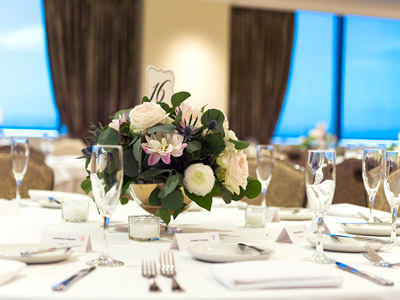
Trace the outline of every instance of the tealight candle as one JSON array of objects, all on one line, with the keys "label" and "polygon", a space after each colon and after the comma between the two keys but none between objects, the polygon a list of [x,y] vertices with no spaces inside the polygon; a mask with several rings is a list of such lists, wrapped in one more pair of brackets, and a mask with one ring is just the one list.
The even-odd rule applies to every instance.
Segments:
[{"label": "tealight candle", "polygon": [[62,202],[62,218],[64,221],[71,222],[84,222],[88,219],[89,203],[88,201],[76,200],[67,200]]},{"label": "tealight candle", "polygon": [[138,241],[151,241],[158,240],[160,236],[160,219],[158,216],[150,215],[142,215],[138,216],[128,216],[128,234],[130,239]]},{"label": "tealight candle", "polygon": [[248,227],[259,228],[264,227],[266,223],[267,207],[251,205],[246,206],[245,215],[245,226]]}]

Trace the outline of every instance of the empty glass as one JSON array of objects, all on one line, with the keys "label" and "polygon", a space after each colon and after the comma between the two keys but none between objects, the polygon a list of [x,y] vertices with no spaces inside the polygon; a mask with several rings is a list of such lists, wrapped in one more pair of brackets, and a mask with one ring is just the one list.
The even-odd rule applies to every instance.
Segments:
[{"label": "empty glass", "polygon": [[323,249],[322,234],[324,217],[332,202],[335,190],[336,180],[336,160],[334,151],[316,150],[309,150],[307,153],[307,157],[305,173],[306,192],[309,203],[314,212],[317,219],[318,237],[317,235],[316,250],[312,257],[303,260],[312,261],[319,263],[334,263],[335,260],[328,258],[325,254]]},{"label": "empty glass", "polygon": [[370,213],[368,223],[374,223],[373,209],[375,197],[380,185],[382,174],[383,154],[383,150],[375,148],[366,148],[363,150],[362,167],[362,175],[365,188],[368,194]]},{"label": "empty glass", "polygon": [[389,151],[385,153],[385,159],[384,163],[385,167],[384,172],[384,190],[386,197],[391,209],[392,219],[392,228],[391,235],[390,239],[393,245],[400,246],[400,243],[396,236],[396,223],[398,210],[400,203],[400,152]]},{"label": "empty glass", "polygon": [[86,263],[92,266],[106,266],[111,267],[124,265],[124,263],[114,259],[109,255],[108,240],[108,234],[109,220],[116,207],[119,202],[123,179],[123,167],[122,146],[107,146],[97,145],[92,147],[92,154],[90,164],[90,177],[94,199],[98,209],[104,220],[104,246],[101,254],[99,258]]},{"label": "empty glass", "polygon": [[11,138],[11,147],[10,151],[11,163],[12,168],[14,177],[16,181],[17,188],[16,193],[16,199],[19,200],[21,199],[20,192],[21,194],[21,183],[27,169],[29,158],[29,140],[26,138]]},{"label": "empty glass", "polygon": [[274,145],[263,145],[261,144],[256,146],[256,161],[257,165],[256,167],[257,179],[261,182],[262,186],[263,197],[261,206],[266,206],[266,199],[267,189],[271,180],[274,166]]}]

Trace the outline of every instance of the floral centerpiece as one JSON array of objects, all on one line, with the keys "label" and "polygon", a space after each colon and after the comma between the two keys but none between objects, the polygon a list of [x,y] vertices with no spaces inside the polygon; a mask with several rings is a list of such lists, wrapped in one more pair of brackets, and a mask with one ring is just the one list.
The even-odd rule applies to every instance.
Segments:
[{"label": "floral centerpiece", "polygon": [[324,149],[329,148],[335,145],[337,141],[336,136],[329,133],[326,128],[326,124],[322,123],[318,123],[316,127],[308,132],[308,136],[302,139],[300,145],[307,150],[312,149]]},{"label": "floral centerpiece", "polygon": [[[180,92],[173,95],[171,99],[172,107],[164,102],[154,102],[143,96],[142,103],[131,109],[121,110],[111,117],[111,122],[106,126],[95,126],[92,132],[91,144],[114,145],[119,145],[123,146],[124,172],[124,177],[120,203],[125,204],[129,201],[124,195],[131,184],[163,183],[162,188],[157,187],[151,193],[149,200],[151,205],[160,206],[155,213],[168,224],[171,218],[169,211],[173,211],[174,219],[185,207],[183,193],[201,207],[211,210],[213,196],[221,196],[226,203],[247,197],[251,199],[257,197],[261,189],[261,183],[249,176],[247,158],[243,150],[249,146],[248,142],[238,140],[234,132],[228,128],[228,122],[221,111],[214,109],[194,109],[184,101],[191,95],[186,92]],[[86,159],[86,168],[88,172],[91,156],[91,145],[82,150]],[[92,190],[89,175],[80,185],[87,194]]]}]

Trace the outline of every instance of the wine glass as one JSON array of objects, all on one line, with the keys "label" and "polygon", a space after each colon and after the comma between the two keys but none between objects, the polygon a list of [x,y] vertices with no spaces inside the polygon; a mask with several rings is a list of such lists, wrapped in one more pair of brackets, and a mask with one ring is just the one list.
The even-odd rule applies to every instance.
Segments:
[{"label": "wine glass", "polygon": [[262,185],[263,197],[261,206],[266,206],[266,199],[267,189],[271,180],[272,175],[274,166],[274,145],[263,145],[261,144],[256,146],[256,164],[257,162],[256,170],[257,178],[261,183]]},{"label": "wine glass", "polygon": [[123,167],[122,146],[97,145],[92,147],[92,154],[90,164],[90,177],[94,199],[98,209],[104,220],[104,244],[102,252],[99,258],[87,262],[88,265],[95,266],[106,266],[111,267],[124,265],[124,263],[114,259],[109,255],[108,240],[108,234],[109,220],[117,205],[120,199],[120,195],[123,181]]},{"label": "wine glass", "polygon": [[368,223],[374,223],[373,209],[375,197],[380,185],[382,174],[383,154],[383,150],[376,148],[365,148],[363,152],[362,165],[362,176],[365,188],[368,194],[370,213]]},{"label": "wine glass", "polygon": [[400,246],[400,243],[396,236],[396,226],[397,214],[400,203],[400,153],[393,151],[389,151],[385,153],[385,158],[384,162],[385,166],[384,173],[384,189],[386,197],[391,209],[392,221],[392,228],[391,235],[390,239],[393,245]]},{"label": "wine glass", "polygon": [[309,150],[307,153],[307,157],[305,173],[305,180],[307,197],[311,207],[314,211],[317,220],[318,236],[317,235],[316,250],[312,257],[303,260],[312,261],[325,264],[335,262],[335,260],[329,258],[324,254],[322,236],[324,217],[332,202],[335,190],[336,180],[336,164],[335,151],[321,150]]},{"label": "wine glass", "polygon": [[29,141],[27,138],[23,138],[15,137],[17,138],[12,138],[10,151],[11,163],[12,168],[14,177],[16,181],[16,187],[17,185],[16,194],[16,199],[19,200],[21,199],[21,183],[24,176],[26,172],[28,166],[29,156]]}]

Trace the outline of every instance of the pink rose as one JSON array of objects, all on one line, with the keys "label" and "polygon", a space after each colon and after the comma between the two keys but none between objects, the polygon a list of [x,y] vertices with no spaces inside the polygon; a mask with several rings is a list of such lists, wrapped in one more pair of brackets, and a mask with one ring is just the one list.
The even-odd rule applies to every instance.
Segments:
[{"label": "pink rose", "polygon": [[131,110],[129,114],[130,121],[137,132],[141,132],[159,123],[164,124],[169,123],[171,120],[166,113],[158,103],[152,102],[145,102],[145,103],[138,105]]},{"label": "pink rose", "polygon": [[[248,171],[248,167],[247,156],[242,152],[244,151],[232,152],[229,151],[222,154],[217,160],[217,162],[222,169],[217,172],[217,175],[220,180],[224,180],[223,185],[231,192],[236,194],[240,194],[240,187],[246,189],[247,185]],[[225,173],[220,171],[225,170]]]}]

